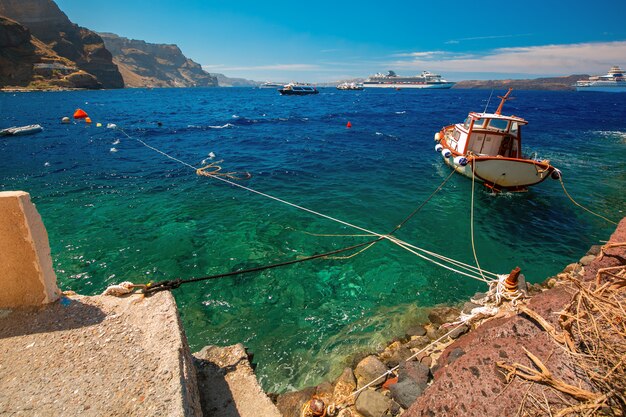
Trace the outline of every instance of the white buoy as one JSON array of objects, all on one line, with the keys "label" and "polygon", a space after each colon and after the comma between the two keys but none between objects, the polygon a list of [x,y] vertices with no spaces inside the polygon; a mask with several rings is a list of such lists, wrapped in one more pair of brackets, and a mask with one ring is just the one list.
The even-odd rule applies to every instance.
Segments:
[{"label": "white buoy", "polygon": [[61,123],[65,124],[69,124],[70,122],[70,118],[66,116],[62,118]]},{"label": "white buoy", "polygon": [[461,166],[465,166],[468,164],[468,160],[466,157],[462,156],[458,156],[454,158],[454,163],[457,165]]},{"label": "white buoy", "polygon": [[443,146],[441,144],[437,144],[435,147],[435,151],[437,152],[441,152],[443,150]]},{"label": "white buoy", "polygon": [[117,125],[113,123],[108,123],[106,127],[109,129],[113,129],[117,128]]},{"label": "white buoy", "polygon": [[452,152],[448,149],[443,149],[441,152],[442,156],[445,158],[449,158],[452,154]]},{"label": "white buoy", "polygon": [[439,141],[442,139],[442,136],[440,132],[437,132],[434,136],[434,140],[438,142]]}]

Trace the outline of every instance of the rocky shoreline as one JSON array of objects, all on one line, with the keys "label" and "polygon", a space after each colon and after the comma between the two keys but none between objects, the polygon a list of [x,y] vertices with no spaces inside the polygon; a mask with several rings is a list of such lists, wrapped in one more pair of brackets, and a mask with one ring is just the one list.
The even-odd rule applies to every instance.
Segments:
[{"label": "rocky shoreline", "polygon": [[[544,333],[510,305],[501,307],[498,315],[469,324],[458,323],[459,318],[481,305],[474,303],[485,294],[476,294],[471,301],[457,307],[441,306],[433,308],[428,316],[428,322],[408,329],[404,337],[390,342],[386,348],[375,354],[362,355],[335,380],[294,392],[271,396],[283,416],[311,416],[332,414],[317,414],[311,408],[333,405],[336,409],[332,415],[360,417],[443,415],[514,415],[520,402],[519,395],[510,395],[493,403],[508,385],[502,381],[501,373],[495,369],[495,363],[502,360],[523,359],[524,353],[520,346],[530,350],[542,350],[536,344],[547,346]],[[563,271],[539,284],[526,284],[529,297],[524,304],[543,312],[547,321],[556,321],[550,315],[568,303],[572,295],[566,284],[574,280],[584,282],[594,278],[597,270],[607,264],[624,265],[626,250],[622,248],[612,253],[612,257],[600,256],[601,246],[593,246],[580,260],[565,267]],[[545,363],[554,363],[561,377],[575,382],[581,377],[564,371],[572,366],[563,355],[553,349]],[[624,242],[626,235],[626,218],[611,238],[611,242]],[[476,352],[470,352],[473,344],[484,338],[487,342]],[[450,371],[458,360],[457,365],[465,361],[455,373]],[[458,385],[464,386],[465,390],[457,391],[451,388]],[[498,331],[485,337],[496,326]],[[350,395],[363,388],[359,395]],[[512,414],[502,412],[507,408]]]}]

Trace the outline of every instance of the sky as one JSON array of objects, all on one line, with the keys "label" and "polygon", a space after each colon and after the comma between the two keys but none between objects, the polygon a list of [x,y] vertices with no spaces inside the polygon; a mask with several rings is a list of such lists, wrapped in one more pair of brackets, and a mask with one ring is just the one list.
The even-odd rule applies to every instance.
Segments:
[{"label": "sky", "polygon": [[580,74],[605,74],[612,65],[626,66],[626,0],[615,0],[602,3],[543,0],[471,2],[432,0],[361,1],[321,0],[306,2],[243,0],[108,0],[104,1],[56,0],[59,6],[75,24],[100,32],[108,32],[148,42],[177,44],[186,56],[201,64],[206,71],[260,81],[331,82],[344,79],[363,78],[375,73],[393,70],[400,75],[414,75],[426,70],[438,73],[448,80],[526,78]]}]

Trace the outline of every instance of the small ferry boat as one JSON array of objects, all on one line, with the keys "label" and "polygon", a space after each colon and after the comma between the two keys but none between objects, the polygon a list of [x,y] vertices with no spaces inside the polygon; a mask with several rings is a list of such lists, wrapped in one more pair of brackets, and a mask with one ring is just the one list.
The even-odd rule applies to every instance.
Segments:
[{"label": "small ferry boat", "polygon": [[289,83],[282,88],[278,90],[281,95],[305,95],[318,94],[319,92],[315,87],[309,84],[295,83]]},{"label": "small ferry boat", "polygon": [[371,76],[363,83],[363,86],[367,88],[387,88],[402,89],[406,88],[421,89],[449,89],[454,86],[455,82],[449,82],[441,77],[441,75],[435,74],[428,71],[423,71],[422,74],[413,76],[398,76],[395,72],[390,70],[387,74],[378,73]]},{"label": "small ferry boat", "polygon": [[42,126],[38,124],[29,125],[20,127],[12,127],[0,130],[0,136],[12,136],[25,135],[37,133],[43,130]]},{"label": "small ferry boat", "polygon": [[575,85],[577,91],[614,92],[626,92],[626,77],[624,71],[618,66],[613,66],[606,75],[600,76],[592,76],[587,80],[580,80]]},{"label": "small ferry boat", "polygon": [[344,82],[339,84],[336,88],[339,90],[363,90],[364,88],[363,84],[361,83],[356,83],[352,82],[348,83],[349,82]]},{"label": "small ferry boat", "polygon": [[505,116],[501,114],[504,103],[510,98],[511,88],[503,97],[495,113],[482,113],[470,112],[464,122],[444,127],[435,136],[436,145],[435,150],[441,154],[445,163],[464,176],[475,179],[494,191],[526,191],[529,186],[540,183],[550,176],[554,179],[560,178],[560,172],[546,160],[540,160],[524,157],[522,153],[522,127],[529,122],[517,116]]}]

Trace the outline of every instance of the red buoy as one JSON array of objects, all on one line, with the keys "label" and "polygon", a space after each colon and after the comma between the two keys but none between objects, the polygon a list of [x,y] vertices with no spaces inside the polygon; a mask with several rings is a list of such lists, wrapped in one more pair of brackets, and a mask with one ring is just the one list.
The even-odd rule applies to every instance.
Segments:
[{"label": "red buoy", "polygon": [[77,109],[74,113],[73,117],[75,118],[73,119],[83,119],[88,117],[88,115],[85,111],[81,109]]},{"label": "red buoy", "polygon": [[347,128],[351,128],[352,126],[351,122],[349,121],[348,121],[346,126]]}]

